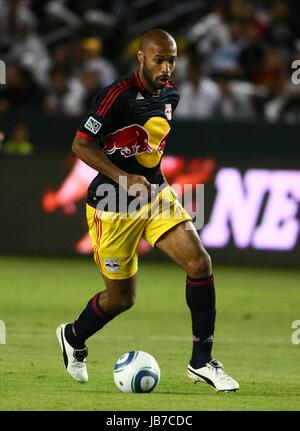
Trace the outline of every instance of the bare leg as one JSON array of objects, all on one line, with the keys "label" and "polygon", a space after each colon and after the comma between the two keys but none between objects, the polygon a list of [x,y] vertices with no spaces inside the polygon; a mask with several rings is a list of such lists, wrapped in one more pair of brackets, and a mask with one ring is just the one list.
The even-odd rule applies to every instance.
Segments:
[{"label": "bare leg", "polygon": [[136,274],[132,277],[127,279],[119,280],[113,280],[109,279],[104,276],[103,277],[106,286],[106,290],[101,292],[99,302],[100,305],[107,314],[113,317],[128,309],[133,306],[135,301],[137,280],[137,276]]},{"label": "bare leg", "polygon": [[89,300],[87,304],[73,324],[67,324],[65,331],[66,337],[69,343],[75,348],[79,349],[84,347],[85,341],[101,329],[111,320],[116,316],[131,307],[134,303],[136,288],[136,274],[133,277],[121,280],[112,280],[103,276],[105,282],[106,288],[104,291],[97,293],[94,297]]},{"label": "bare leg", "polygon": [[202,243],[191,221],[187,221],[179,224],[167,232],[156,242],[155,246],[169,256],[186,272],[189,277],[194,278],[201,278],[210,276],[212,272],[212,266],[210,257],[204,248]]}]

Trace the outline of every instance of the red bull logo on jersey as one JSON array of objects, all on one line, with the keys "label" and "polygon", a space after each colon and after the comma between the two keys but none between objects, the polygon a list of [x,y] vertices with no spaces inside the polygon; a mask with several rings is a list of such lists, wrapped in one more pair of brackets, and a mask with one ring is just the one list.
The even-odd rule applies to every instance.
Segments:
[{"label": "red bull logo on jersey", "polygon": [[112,154],[119,150],[121,154],[125,157],[130,157],[138,153],[151,152],[153,151],[149,142],[149,137],[147,132],[141,125],[135,124],[123,128],[105,137],[105,149],[106,154]]},{"label": "red bull logo on jersey", "polygon": [[111,155],[118,151],[126,158],[134,156],[142,166],[151,168],[156,166],[160,162],[166,143],[170,128],[168,121],[164,118],[160,117],[152,117],[143,126],[135,124],[120,129],[113,133],[106,135],[105,140],[104,138],[105,144],[104,150],[106,154]]},{"label": "red bull logo on jersey", "polygon": [[157,152],[162,153],[163,153],[166,145],[166,138],[163,138],[160,142],[157,147]]},{"label": "red bull logo on jersey", "polygon": [[161,117],[152,117],[143,125],[144,129],[148,132],[149,142],[153,151],[149,155],[148,153],[138,154],[135,156],[140,164],[148,168],[151,168],[157,165],[160,161],[164,151],[170,130],[170,126],[168,122],[165,118]]}]

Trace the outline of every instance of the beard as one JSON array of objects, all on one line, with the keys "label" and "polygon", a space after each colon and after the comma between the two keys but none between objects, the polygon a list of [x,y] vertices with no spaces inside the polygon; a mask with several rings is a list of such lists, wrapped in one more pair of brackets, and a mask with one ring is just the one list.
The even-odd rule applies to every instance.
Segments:
[{"label": "beard", "polygon": [[165,87],[166,83],[160,82],[157,80],[163,76],[160,76],[156,78],[153,77],[145,62],[143,69],[143,74],[145,79],[149,86],[150,86],[154,89],[161,89]]}]

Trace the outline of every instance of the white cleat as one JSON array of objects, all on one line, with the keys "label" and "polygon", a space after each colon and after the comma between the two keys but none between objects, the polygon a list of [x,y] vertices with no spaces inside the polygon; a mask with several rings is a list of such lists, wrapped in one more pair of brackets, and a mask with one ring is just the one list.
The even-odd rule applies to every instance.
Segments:
[{"label": "white cleat", "polygon": [[224,392],[235,391],[239,389],[239,385],[237,381],[236,381],[224,372],[223,365],[217,360],[213,359],[203,367],[196,369],[194,369],[189,363],[187,372],[188,376],[194,383],[201,382],[207,383],[213,387],[217,392]]},{"label": "white cleat", "polygon": [[56,330],[56,335],[62,351],[63,353],[64,364],[66,369],[71,376],[77,381],[81,383],[84,383],[88,381],[88,376],[86,364],[86,359],[85,359],[88,355],[88,350],[86,347],[83,349],[74,349],[67,341],[65,337],[65,328],[66,324],[61,324]]}]

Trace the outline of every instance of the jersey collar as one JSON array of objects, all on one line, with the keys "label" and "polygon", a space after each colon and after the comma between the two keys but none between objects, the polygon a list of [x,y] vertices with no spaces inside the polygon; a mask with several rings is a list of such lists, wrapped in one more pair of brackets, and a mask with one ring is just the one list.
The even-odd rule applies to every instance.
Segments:
[{"label": "jersey collar", "polygon": [[[138,74],[138,70],[137,68],[134,72],[134,78],[133,76],[134,82],[135,84],[140,91],[146,92],[146,93],[151,95],[151,96],[156,98],[161,96],[164,91],[166,87],[162,88],[159,94],[152,94],[147,91],[149,90],[146,90],[141,81]],[[169,85],[166,86],[173,86],[175,85],[169,84],[172,81],[168,81],[168,83]]]},{"label": "jersey collar", "polygon": [[134,71],[134,80],[135,84],[138,88],[138,89],[142,91],[147,92],[147,90],[146,90],[141,82],[141,81],[138,74],[138,69]]}]

